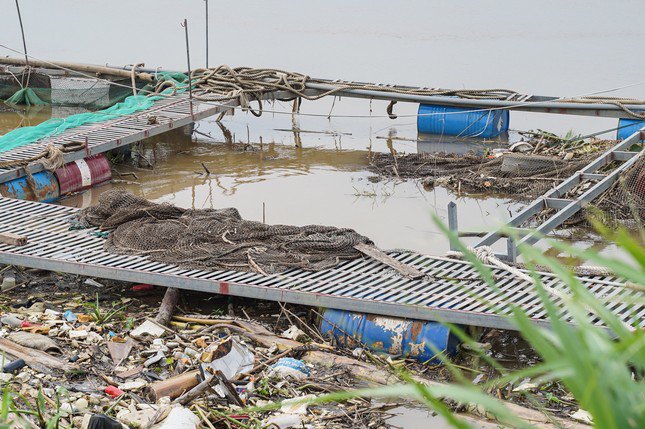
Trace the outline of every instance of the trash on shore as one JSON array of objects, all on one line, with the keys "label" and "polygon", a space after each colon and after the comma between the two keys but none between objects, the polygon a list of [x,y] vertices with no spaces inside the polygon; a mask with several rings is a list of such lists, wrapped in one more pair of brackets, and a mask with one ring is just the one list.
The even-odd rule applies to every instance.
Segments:
[{"label": "trash on shore", "polygon": [[[17,409],[33,406],[41,401],[45,402],[44,419],[58,418],[61,425],[79,428],[149,427],[153,428],[196,427],[218,427],[260,424],[278,427],[347,427],[347,413],[352,414],[352,425],[388,429],[392,410],[402,403],[378,403],[370,399],[356,398],[346,402],[317,403],[316,399],[328,393],[354,389],[366,385],[384,385],[397,381],[396,368],[404,368],[418,374],[435,371],[439,380],[449,380],[449,371],[443,371],[441,366],[374,349],[354,338],[353,347],[344,346],[330,333],[326,336],[310,321],[306,323],[294,312],[283,307],[285,318],[270,311],[271,330],[258,321],[188,313],[173,317],[166,327],[155,321],[159,305],[146,305],[137,298],[125,297],[129,293],[140,297],[141,292],[131,290],[131,285],[107,282],[96,287],[76,278],[70,292],[45,293],[47,301],[32,293],[31,288],[17,289],[7,301],[15,305],[0,313],[0,349],[7,357],[1,379],[7,389],[23,396],[12,399]],[[33,415],[19,415],[12,420],[22,426],[35,425],[37,418]],[[578,407],[574,404],[562,409],[561,416],[570,416]],[[507,390],[506,395],[522,400],[524,393]],[[45,334],[30,332],[32,327],[47,330]],[[69,281],[56,276],[57,285]],[[146,288],[148,293],[159,295],[154,289]],[[392,321],[380,323],[394,328]],[[97,288],[103,295],[95,295]]]}]

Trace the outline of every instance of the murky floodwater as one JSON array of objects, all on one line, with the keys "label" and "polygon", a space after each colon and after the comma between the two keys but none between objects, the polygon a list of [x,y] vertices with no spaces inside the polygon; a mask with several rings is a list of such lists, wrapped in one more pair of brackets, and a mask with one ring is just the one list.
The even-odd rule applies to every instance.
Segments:
[{"label": "murky floodwater", "polygon": [[[643,81],[644,58],[634,54],[633,45],[645,39],[645,29],[623,25],[645,8],[641,1],[536,2],[527,0],[504,5],[494,1],[410,2],[402,4],[380,1],[341,2],[328,0],[291,6],[291,2],[257,1],[211,5],[210,63],[275,67],[305,72],[313,76],[429,86],[469,88],[504,87],[535,94],[579,95]],[[136,171],[140,184],[127,187],[152,199],[172,202],[186,207],[235,206],[248,218],[260,219],[264,202],[267,222],[304,224],[321,223],[352,227],[372,237],[381,247],[404,247],[441,255],[448,246],[431,221],[431,212],[445,218],[447,202],[455,199],[459,204],[459,223],[462,230],[481,230],[495,227],[521,206],[503,200],[458,198],[441,188],[426,193],[416,183],[368,182],[364,150],[386,151],[386,136],[395,136],[394,149],[403,152],[427,150],[428,144],[404,140],[416,138],[415,118],[403,117],[393,121],[385,117],[385,102],[330,99],[303,103],[302,112],[320,114],[374,114],[372,119],[301,117],[293,124],[286,102],[270,107],[279,112],[257,118],[240,112],[223,120],[238,141],[266,142],[263,153],[240,153],[236,149],[217,145],[225,140],[212,118],[199,124],[199,131],[213,135],[213,142],[195,144],[170,136],[159,144],[162,154],[154,172]],[[29,52],[36,57],[103,64],[146,63],[148,67],[185,68],[185,47],[180,20],[189,19],[192,67],[205,65],[203,1],[188,2],[179,8],[171,1],[140,2],[112,1],[109,8],[96,0],[81,3],[62,0],[49,3],[27,2],[22,6]],[[570,130],[586,134],[614,127],[616,120],[512,112],[512,129],[542,128],[562,134]],[[15,126],[35,123],[47,117],[46,108],[36,113],[0,114],[0,133]],[[10,47],[21,47],[17,24],[0,26],[0,41]],[[645,84],[609,94],[645,98]],[[399,103],[394,111],[401,115],[414,114],[416,105]],[[13,3],[1,0],[2,15],[14,19]],[[201,162],[211,165],[212,175],[208,179],[195,173],[202,171]],[[297,136],[291,131],[294,126],[303,131]],[[77,198],[64,204],[81,204]]]},{"label": "murky floodwater", "polygon": [[[260,1],[211,3],[210,63],[283,68],[321,77],[453,88],[509,88],[533,94],[578,95],[642,82],[645,59],[636,48],[645,41],[645,27],[627,24],[645,12],[645,3],[640,0],[611,2],[597,0],[568,2],[523,0],[509,3],[493,1],[412,2],[360,1],[288,2]],[[238,112],[222,121],[237,142],[253,142],[253,151],[229,144],[213,119],[202,121],[197,130],[214,138],[199,136],[199,143],[174,133],[155,140],[156,166],[152,171],[125,165],[116,167],[126,188],[147,198],[188,207],[237,207],[245,218],[261,220],[264,214],[267,222],[303,225],[314,223],[350,227],[373,238],[382,248],[406,248],[443,255],[448,245],[430,218],[433,213],[445,220],[447,203],[454,200],[459,204],[459,225],[462,230],[479,231],[496,227],[522,206],[504,199],[461,198],[440,187],[428,192],[413,181],[371,183],[366,167],[368,151],[388,151],[386,137],[396,137],[392,145],[400,153],[427,149],[446,142],[416,143],[415,119],[404,115],[415,113],[416,105],[399,103],[394,111],[402,116],[395,121],[385,118],[385,102],[329,99],[302,104],[304,114],[373,114],[371,119],[300,117],[293,123],[289,104],[277,102],[270,109],[278,111],[258,118]],[[37,58],[120,65],[143,62],[150,67],[185,69],[185,45],[180,20],[189,18],[192,67],[205,65],[203,2],[139,1],[114,0],[110,2],[61,0],[54,2],[21,2],[29,52]],[[585,135],[614,127],[617,120],[512,112],[511,127],[516,130],[540,128],[562,134],[572,130]],[[0,133],[70,113],[61,109],[38,108],[25,111],[0,112]],[[18,49],[22,45],[12,0],[0,0],[0,44]],[[63,201],[67,205],[86,206],[111,184]],[[645,84],[607,94],[645,98]],[[398,423],[411,428],[427,418],[416,416]],[[0,46],[0,55],[15,55]],[[206,177],[202,163],[212,172]]]}]

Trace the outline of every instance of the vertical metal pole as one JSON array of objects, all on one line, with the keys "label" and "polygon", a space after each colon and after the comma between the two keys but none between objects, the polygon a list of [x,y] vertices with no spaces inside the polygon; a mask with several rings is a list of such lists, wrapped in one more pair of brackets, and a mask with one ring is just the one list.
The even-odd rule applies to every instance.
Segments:
[{"label": "vertical metal pole", "polygon": [[206,22],[205,23],[206,25],[205,30],[206,34],[205,35],[206,50],[205,54],[206,54],[205,58],[206,68],[209,68],[209,0],[204,0],[205,2],[205,18]]},{"label": "vertical metal pole", "polygon": [[20,27],[22,36],[23,48],[24,50],[25,60],[27,67],[29,67],[29,63],[26,45],[26,41],[24,32],[23,23],[21,18],[21,14],[18,0],[15,0],[16,7],[19,20]]},{"label": "vertical metal pole", "polygon": [[507,251],[508,261],[512,262],[516,262],[517,256],[517,248],[515,244],[514,238],[509,236],[508,238],[507,236]]},{"label": "vertical metal pole", "polygon": [[[28,55],[26,45],[26,41],[22,19],[18,0],[15,0],[16,7],[19,20],[19,23],[21,31],[25,61],[26,65],[21,77],[21,83],[22,87],[27,87],[29,84],[30,73],[29,72],[30,68]],[[27,73],[24,72],[27,71]]]},{"label": "vertical metal pole", "polygon": [[[455,234],[458,234],[457,204],[452,201],[448,205],[448,224],[449,230]],[[450,250],[457,250],[457,246],[455,244],[455,239],[451,237],[450,240]]]},{"label": "vertical metal pole", "polygon": [[188,28],[187,19],[184,19],[182,26],[185,28],[186,53],[187,57],[188,78],[189,94],[189,101],[191,114],[191,118],[193,115],[192,92],[191,69],[190,61],[189,42]]}]

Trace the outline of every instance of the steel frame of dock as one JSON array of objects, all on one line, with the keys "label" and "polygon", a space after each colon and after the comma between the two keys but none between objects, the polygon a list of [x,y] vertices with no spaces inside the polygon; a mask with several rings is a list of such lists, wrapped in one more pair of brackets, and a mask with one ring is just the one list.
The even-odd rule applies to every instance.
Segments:
[{"label": "steel frame of dock", "polygon": [[[279,274],[265,275],[249,272],[188,269],[152,261],[146,257],[108,253],[103,248],[105,239],[95,235],[96,229],[70,230],[69,220],[79,209],[0,197],[0,232],[11,232],[29,237],[27,246],[0,245],[0,263],[95,277],[281,302],[339,309],[416,319],[441,321],[474,326],[515,329],[509,316],[514,305],[520,307],[538,324],[547,325],[546,313],[533,285],[504,270],[492,268],[498,290],[491,288],[481,279],[475,267],[468,262],[401,251],[389,252],[392,257],[425,273],[425,278],[414,280],[406,278],[382,263],[368,258],[345,261],[333,268],[313,273],[295,268]],[[608,308],[626,323],[634,321],[640,328],[644,327],[645,305],[633,305],[636,292],[626,287],[619,279],[609,276],[579,276],[580,281],[596,296],[613,301]],[[567,290],[557,276],[549,273],[540,273],[545,286]],[[553,298],[564,320],[572,322],[571,316],[560,298]],[[603,326],[601,321],[591,316],[596,325]]]}]

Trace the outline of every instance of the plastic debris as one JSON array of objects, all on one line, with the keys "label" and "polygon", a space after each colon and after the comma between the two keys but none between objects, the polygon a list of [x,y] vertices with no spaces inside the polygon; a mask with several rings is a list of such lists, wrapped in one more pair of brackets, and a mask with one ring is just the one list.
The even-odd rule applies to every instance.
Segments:
[{"label": "plastic debris", "polygon": [[0,317],[0,323],[1,323],[8,326],[12,328],[20,328],[22,325],[23,321],[17,317],[9,314],[7,314]]},{"label": "plastic debris", "polygon": [[280,411],[286,414],[306,414],[309,405],[317,396],[310,394],[304,396],[287,399],[283,401],[281,406]]},{"label": "plastic debris", "polygon": [[571,414],[571,417],[576,420],[584,423],[591,424],[594,422],[590,413],[582,409],[578,409],[577,411]]},{"label": "plastic debris", "polygon": [[70,339],[80,339],[87,338],[87,337],[89,333],[87,330],[71,330],[73,331],[69,331],[68,335]]},{"label": "plastic debris", "polygon": [[302,415],[296,414],[279,414],[270,417],[262,421],[261,427],[274,427],[280,429],[286,429],[294,427],[301,427],[303,419]]},{"label": "plastic debris", "polygon": [[296,341],[302,338],[306,337],[306,335],[304,331],[300,330],[297,326],[293,325],[290,328],[285,331],[280,335],[281,337],[291,339]]},{"label": "plastic debris", "polygon": [[84,284],[86,285],[95,287],[100,288],[104,287],[104,285],[95,280],[89,278],[85,280]]},{"label": "plastic debris", "polygon": [[200,419],[188,409],[183,407],[174,407],[170,412],[166,418],[158,428],[159,429],[176,429],[180,428],[185,429],[195,429],[200,422]]},{"label": "plastic debris", "polygon": [[118,386],[118,389],[124,392],[127,391],[134,391],[139,390],[143,388],[148,384],[146,381],[142,380],[134,380],[136,381],[127,382],[122,384]]},{"label": "plastic debris", "polygon": [[134,286],[130,289],[133,291],[141,292],[142,291],[149,291],[154,289],[154,286],[149,284],[139,284]]},{"label": "plastic debris", "polygon": [[135,338],[140,338],[147,335],[154,337],[160,337],[165,332],[163,328],[153,322],[149,320],[146,320],[138,327],[131,331],[130,335]]},{"label": "plastic debris", "polygon": [[78,319],[78,317],[70,310],[68,310],[63,313],[63,317],[67,322],[71,322],[72,323],[77,321]]},{"label": "plastic debris", "polygon": [[6,364],[3,368],[3,372],[8,373],[13,373],[19,370],[25,366],[26,364],[24,360],[22,359],[17,359]]},{"label": "plastic debris", "polygon": [[310,372],[303,361],[292,358],[285,357],[278,360],[275,364],[271,366],[270,375],[284,378],[303,379],[309,376]]},{"label": "plastic debris", "polygon": [[85,429],[122,429],[122,425],[118,422],[103,414],[93,414],[95,415],[86,414],[82,423],[81,428]]},{"label": "plastic debris", "polygon": [[115,398],[124,394],[124,391],[114,386],[109,386],[105,388],[104,392],[108,395],[113,398]]},{"label": "plastic debris", "polygon": [[107,341],[107,347],[114,364],[118,366],[122,362],[127,358],[131,351],[134,343],[131,339],[127,339],[125,342]]},{"label": "plastic debris", "polygon": [[517,393],[520,392],[524,392],[536,389],[538,386],[534,383],[530,382],[530,379],[527,378],[522,381],[519,385],[512,390],[512,391]]},{"label": "plastic debris", "polygon": [[232,379],[235,375],[249,371],[253,368],[255,357],[253,353],[249,351],[246,347],[234,340],[230,338],[230,351],[223,357],[216,359],[209,363],[202,363],[201,365],[204,373],[212,375],[216,370],[220,370],[227,379]]},{"label": "plastic debris", "polygon": [[52,338],[44,336],[44,335],[21,331],[17,331],[9,334],[7,338],[16,343],[23,346],[51,353],[63,353],[60,347]]}]

